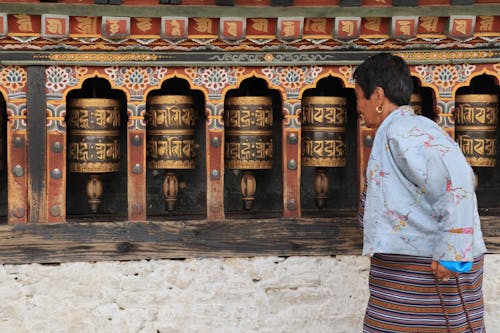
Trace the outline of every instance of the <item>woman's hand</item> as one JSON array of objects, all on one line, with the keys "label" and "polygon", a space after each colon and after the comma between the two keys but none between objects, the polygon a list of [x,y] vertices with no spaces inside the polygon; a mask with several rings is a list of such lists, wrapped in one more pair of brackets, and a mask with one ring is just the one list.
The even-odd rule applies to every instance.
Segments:
[{"label": "woman's hand", "polygon": [[437,261],[432,261],[431,265],[431,269],[436,278],[440,281],[447,282],[450,278],[455,276],[456,274],[443,266]]}]

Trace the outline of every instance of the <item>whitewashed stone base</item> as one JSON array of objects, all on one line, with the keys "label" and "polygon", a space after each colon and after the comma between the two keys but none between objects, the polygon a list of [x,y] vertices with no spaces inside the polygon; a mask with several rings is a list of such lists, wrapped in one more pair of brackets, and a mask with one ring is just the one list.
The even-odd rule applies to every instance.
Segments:
[{"label": "whitewashed stone base", "polygon": [[[361,325],[367,300],[368,258],[357,256],[338,256],[334,257],[270,257],[214,259],[198,259],[122,262],[74,263],[55,265],[0,265],[0,333],[46,332],[55,333],[103,332],[116,333],[139,332],[143,333],[208,332],[312,332],[341,332],[352,333],[361,332]],[[486,255],[484,291],[486,303],[486,322],[489,333],[500,329],[500,255]]]}]

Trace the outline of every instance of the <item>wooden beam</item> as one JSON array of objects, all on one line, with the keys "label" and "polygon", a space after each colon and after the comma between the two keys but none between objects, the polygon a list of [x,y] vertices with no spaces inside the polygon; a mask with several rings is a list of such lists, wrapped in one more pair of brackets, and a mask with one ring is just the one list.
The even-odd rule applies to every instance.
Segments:
[{"label": "wooden beam", "polygon": [[393,0],[393,6],[418,6],[419,0]]},{"label": "wooden beam", "polygon": [[292,6],[293,4],[293,0],[271,0],[271,6]]},{"label": "wooden beam", "polygon": [[[181,66],[185,67],[192,66],[262,66],[267,63],[265,56],[271,54],[273,58],[272,66],[325,65],[329,66],[340,65],[354,65],[362,63],[369,56],[379,53],[380,50],[367,51],[363,50],[349,51],[317,51],[311,52],[302,50],[294,51],[258,52],[245,51],[237,52],[223,51],[228,57],[219,57],[221,52],[169,52],[168,58],[161,59],[162,52],[142,52],[143,58],[139,57],[135,60],[119,60],[124,58],[137,56],[141,53],[124,51],[116,52],[112,51],[100,52],[108,57],[118,54],[121,56],[108,61],[100,58],[83,60],[87,51],[71,52],[76,57],[63,60],[57,55],[64,55],[68,52],[53,51],[49,52],[43,51],[10,51],[1,50],[0,55],[0,64],[5,65],[30,66],[35,65],[39,66],[64,65],[93,66],[165,66],[170,67]],[[405,58],[408,64],[413,65],[431,64],[482,63],[500,63],[500,54],[496,48],[472,50],[467,49],[423,50],[397,50],[392,52]],[[144,58],[155,58],[158,60],[145,60]],[[432,57],[428,57],[429,53],[432,53]]]},{"label": "wooden beam", "polygon": [[221,6],[234,6],[234,0],[216,0],[215,3],[216,5]]},{"label": "wooden beam", "polygon": [[41,263],[51,263],[76,261],[130,260],[196,257],[243,257],[265,255],[277,256],[310,255],[360,254],[361,242],[361,233],[357,228],[355,219],[297,219],[198,221],[130,222],[43,224],[21,224],[0,226],[0,264]]},{"label": "wooden beam", "polygon": [[[206,221],[97,222],[87,222],[56,224],[21,224],[0,226],[0,264],[45,263],[55,263],[77,261],[131,260],[201,257],[297,256],[334,255],[346,254],[357,255],[361,254],[362,234],[357,225],[357,221],[353,213],[347,216],[328,218],[273,219]],[[495,216],[482,217],[483,230],[489,253],[500,253],[500,216]]]},{"label": "wooden beam", "polygon": [[362,1],[360,0],[340,0],[340,6],[343,7],[351,7],[355,6],[358,7],[362,5]]},{"label": "wooden beam", "polygon": [[39,66],[31,66],[27,67],[27,85],[27,107],[28,111],[27,118],[27,131],[28,135],[27,139],[28,155],[28,202],[30,203],[28,220],[31,224],[46,220],[46,171],[45,167],[46,161],[45,147],[46,141],[46,113],[45,74],[45,67]]}]

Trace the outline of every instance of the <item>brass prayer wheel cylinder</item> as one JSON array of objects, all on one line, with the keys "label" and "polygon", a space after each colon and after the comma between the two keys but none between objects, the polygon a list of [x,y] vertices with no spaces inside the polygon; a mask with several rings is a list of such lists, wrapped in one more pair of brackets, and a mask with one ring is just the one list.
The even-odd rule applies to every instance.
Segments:
[{"label": "brass prayer wheel cylinder", "polygon": [[412,93],[410,99],[409,105],[411,106],[414,111],[415,114],[418,115],[422,115],[422,99],[421,95],[416,93]]},{"label": "brass prayer wheel cylinder", "polygon": [[194,135],[196,119],[196,113],[193,98],[187,95],[164,95],[160,96],[153,96],[148,98],[146,115],[147,125],[147,147],[148,167],[152,169],[191,169],[195,168],[196,149]]},{"label": "brass prayer wheel cylinder", "polygon": [[69,168],[71,172],[82,173],[100,173],[115,172],[119,171],[120,165],[120,144],[119,140],[120,118],[120,104],[118,100],[105,98],[80,98],[70,100],[68,112],[69,126],[70,135],[69,138]]},{"label": "brass prayer wheel cylinder", "polygon": [[301,117],[302,125],[302,163],[305,166],[318,167],[344,167],[346,164],[345,147],[346,115],[346,99],[342,97],[322,96],[307,96],[302,99],[302,113]]},{"label": "brass prayer wheel cylinder", "polygon": [[249,170],[256,169],[272,169],[273,147],[272,131],[273,121],[273,111],[272,98],[265,96],[243,96],[239,97],[227,97],[224,111],[225,133],[225,162],[226,168],[231,169]]},{"label": "brass prayer wheel cylinder", "polygon": [[457,96],[455,100],[455,138],[462,150],[469,164],[474,167],[494,167],[496,163],[496,134],[498,118],[498,96],[489,94],[468,94]]}]

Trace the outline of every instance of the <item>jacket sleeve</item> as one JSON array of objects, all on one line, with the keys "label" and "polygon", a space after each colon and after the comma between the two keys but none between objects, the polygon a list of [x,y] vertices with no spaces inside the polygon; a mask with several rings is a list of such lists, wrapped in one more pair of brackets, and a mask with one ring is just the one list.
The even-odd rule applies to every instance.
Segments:
[{"label": "jacket sleeve", "polygon": [[474,174],[462,153],[460,147],[442,130],[431,126],[419,127],[415,125],[407,126],[394,126],[387,132],[388,148],[398,169],[401,170],[403,177],[402,181],[417,193],[417,202],[424,199],[432,209],[433,219],[437,225],[431,227],[436,231],[434,239],[433,259],[451,261],[472,261],[472,245],[475,219],[479,219],[477,212],[477,203],[474,191]]}]

